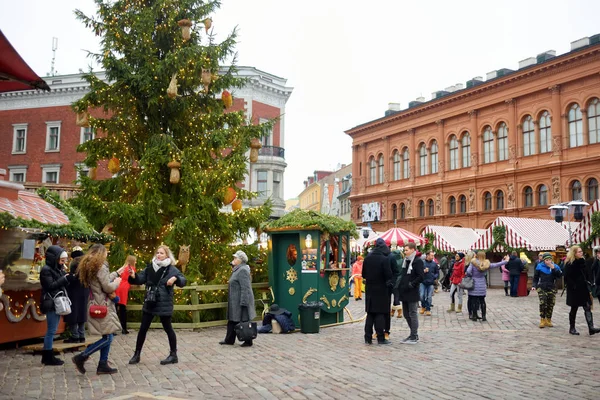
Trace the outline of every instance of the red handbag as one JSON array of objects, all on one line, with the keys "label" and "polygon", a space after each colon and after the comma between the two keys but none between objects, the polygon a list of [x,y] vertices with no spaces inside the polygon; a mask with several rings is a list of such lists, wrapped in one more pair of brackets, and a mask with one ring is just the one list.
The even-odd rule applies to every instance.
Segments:
[{"label": "red handbag", "polygon": [[90,293],[90,299],[89,314],[90,318],[98,319],[102,319],[105,318],[108,312],[108,307],[106,304],[102,305],[96,304],[95,300],[93,298],[91,290]]}]

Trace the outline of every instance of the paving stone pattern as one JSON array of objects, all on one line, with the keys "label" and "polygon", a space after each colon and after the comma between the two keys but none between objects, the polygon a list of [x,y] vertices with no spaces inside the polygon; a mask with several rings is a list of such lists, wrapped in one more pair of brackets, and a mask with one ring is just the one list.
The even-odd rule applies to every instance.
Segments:
[{"label": "paving stone pattern", "polygon": [[[87,364],[88,374],[78,374],[70,360],[73,353],[65,353],[66,364],[59,367],[42,367],[39,356],[17,350],[0,351],[0,399],[108,399],[112,400],[157,399],[357,399],[380,398],[421,399],[595,399],[600,397],[600,335],[589,337],[581,309],[578,314],[577,327],[582,336],[568,335],[568,311],[564,297],[558,297],[553,320],[555,328],[538,329],[538,295],[519,298],[505,297],[503,291],[495,289],[488,292],[488,323],[468,321],[466,309],[460,314],[446,312],[450,298],[444,291],[434,295],[432,317],[420,316],[419,345],[400,345],[400,340],[409,334],[404,319],[393,319],[391,345],[365,345],[363,339],[364,322],[322,329],[320,334],[260,335],[253,347],[221,346],[217,342],[224,337],[225,328],[211,328],[196,332],[178,330],[179,364],[162,367],[158,362],[168,355],[168,340],[162,329],[151,331],[148,335],[140,364],[131,366],[127,364],[135,345],[136,334],[115,337],[109,361],[120,371],[116,374],[96,376],[97,353]],[[351,300],[349,308],[356,319],[364,316],[364,303]],[[596,312],[597,325],[600,325],[600,312]]]}]

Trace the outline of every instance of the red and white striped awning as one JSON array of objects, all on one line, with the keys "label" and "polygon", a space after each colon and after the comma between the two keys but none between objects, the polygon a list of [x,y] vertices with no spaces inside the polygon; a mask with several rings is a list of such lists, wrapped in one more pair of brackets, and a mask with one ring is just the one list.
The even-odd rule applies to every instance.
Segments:
[{"label": "red and white striped awning", "polygon": [[[557,246],[564,246],[569,238],[568,230],[561,224],[556,223],[554,220],[508,217],[498,217],[483,235],[469,248],[474,249],[487,249],[493,244],[493,227],[501,225],[506,227],[506,236],[505,241],[510,247],[519,248],[524,248],[530,251],[536,251],[555,250]],[[494,249],[501,252],[506,250],[502,246],[498,246]]]},{"label": "red and white striped awning", "polygon": [[424,230],[422,234],[431,233],[435,235],[434,246],[440,250],[447,252],[466,252],[474,242],[480,238],[480,234],[476,230],[469,228],[457,227],[441,226],[429,225]]},{"label": "red and white striped awning", "polygon": [[[388,246],[403,246],[407,243],[412,242],[419,246],[427,242],[425,238],[408,231],[401,228],[392,228],[387,231],[381,234],[380,237],[385,241]],[[373,238],[366,241],[364,245],[373,245],[377,238]]]},{"label": "red and white striped awning", "polygon": [[[589,208],[588,212],[579,225],[573,232],[573,243],[580,243],[586,240],[591,236],[592,230],[591,220],[593,212],[600,212],[600,200],[596,200]],[[600,237],[596,237],[593,241],[592,246],[600,246]]]}]

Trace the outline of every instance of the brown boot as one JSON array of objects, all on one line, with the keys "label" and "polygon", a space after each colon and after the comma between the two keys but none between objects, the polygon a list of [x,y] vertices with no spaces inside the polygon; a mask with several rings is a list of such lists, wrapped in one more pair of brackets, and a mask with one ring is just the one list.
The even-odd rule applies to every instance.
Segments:
[{"label": "brown boot", "polygon": [[447,312],[455,312],[455,303],[451,303],[449,309],[448,308]]},{"label": "brown boot", "polygon": [[390,312],[391,317],[394,317],[394,315],[396,311],[393,307]]},{"label": "brown boot", "polygon": [[546,318],[546,327],[553,327],[553,325],[550,318]]},{"label": "brown boot", "polygon": [[462,313],[462,304],[459,304],[457,308],[456,313]]},{"label": "brown boot", "polygon": [[419,309],[419,314],[424,314],[425,312],[425,308],[423,307],[421,307],[420,311]]},{"label": "brown boot", "polygon": [[402,308],[399,308],[397,314],[397,318],[403,318],[403,315]]},{"label": "brown boot", "polygon": [[546,319],[545,318],[541,318],[539,325],[539,328],[545,328],[547,326],[546,321]]}]

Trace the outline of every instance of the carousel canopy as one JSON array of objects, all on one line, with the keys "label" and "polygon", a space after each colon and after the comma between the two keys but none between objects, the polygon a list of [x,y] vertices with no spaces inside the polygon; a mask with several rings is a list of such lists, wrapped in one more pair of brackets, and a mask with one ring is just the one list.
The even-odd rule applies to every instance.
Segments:
[{"label": "carousel canopy", "polygon": [[[588,211],[588,212],[581,222],[578,225],[575,229],[573,223],[571,223],[571,228],[573,231],[573,243],[580,243],[586,241],[590,236],[592,232],[592,214],[596,212],[600,212],[600,200],[596,200],[591,206]],[[596,237],[593,241],[591,245],[594,246],[600,246],[600,237]]]},{"label": "carousel canopy", "polygon": [[[506,232],[505,243],[511,247],[516,248],[524,248],[530,251],[536,251],[555,250],[557,246],[563,246],[569,238],[568,230],[563,225],[549,219],[539,219],[508,217],[498,217],[480,238],[470,248],[474,250],[479,249],[487,249],[493,244],[493,228],[500,225],[505,226]],[[499,246],[495,249],[499,251],[504,251],[503,247]]]},{"label": "carousel canopy", "polygon": [[451,252],[466,252],[473,243],[477,241],[485,230],[477,230],[469,228],[443,226],[429,225],[425,228],[423,233],[431,233],[435,235],[434,246],[442,251]]},{"label": "carousel canopy", "polygon": [[1,31],[0,32],[0,92],[7,92],[36,89],[46,90],[50,90],[49,86],[30,68],[13,47]]},{"label": "carousel canopy", "polygon": [[[392,228],[387,231],[383,233],[378,237],[382,238],[388,246],[396,245],[397,246],[403,246],[410,242],[414,243],[419,246],[427,242],[425,238],[408,231],[401,228]],[[377,238],[373,238],[366,241],[365,246],[374,244]]]}]

